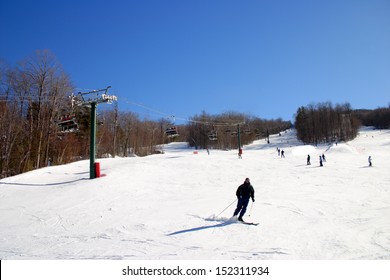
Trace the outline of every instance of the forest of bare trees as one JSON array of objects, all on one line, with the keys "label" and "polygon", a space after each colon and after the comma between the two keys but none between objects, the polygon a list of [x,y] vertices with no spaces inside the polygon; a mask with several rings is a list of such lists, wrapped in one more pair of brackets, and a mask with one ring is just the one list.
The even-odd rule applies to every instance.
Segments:
[{"label": "forest of bare trees", "polygon": [[297,133],[297,137],[306,144],[316,144],[350,140],[356,137],[360,123],[353,111],[349,103],[334,106],[329,102],[326,103],[312,104],[305,107],[303,106],[298,109],[295,118],[295,126]]},{"label": "forest of bare trees", "polygon": [[0,169],[2,177],[20,173],[46,165],[49,159],[52,150],[58,148],[57,144],[52,141],[55,136],[53,132],[55,121],[61,107],[61,103],[72,88],[69,78],[64,72],[59,64],[49,52],[44,51],[42,52],[37,52],[35,56],[26,60],[21,63],[14,69],[7,69],[5,65],[1,64],[0,127]]},{"label": "forest of bare trees", "polygon": [[217,115],[210,115],[204,112],[201,115],[192,117],[190,122],[187,127],[188,131],[186,140],[191,146],[203,149],[209,148],[216,149],[229,149],[238,148],[239,142],[240,141],[241,146],[251,143],[255,140],[264,138],[264,139],[269,141],[269,135],[279,133],[287,129],[291,128],[292,124],[288,121],[283,121],[282,119],[270,120],[266,120],[251,116],[235,112],[228,112]]},{"label": "forest of bare trees", "polygon": [[[74,90],[72,83],[53,54],[48,51],[39,51],[32,57],[20,63],[14,68],[7,67],[5,63],[0,63],[0,178],[14,175],[52,164],[63,164],[89,157],[90,129],[90,112],[89,108],[73,105],[69,96]],[[116,105],[113,110],[101,110],[98,117],[97,149],[98,157],[105,156],[128,156],[132,154],[145,155],[153,153],[159,150],[159,145],[169,140],[165,137],[164,129],[171,124],[167,120],[155,121],[140,120],[138,116],[130,112],[120,113]],[[60,121],[65,118],[75,120],[72,127],[65,129],[59,125]]]},{"label": "forest of bare trees", "polygon": [[378,129],[389,129],[390,127],[390,103],[389,105],[386,109],[386,107],[381,107],[374,110],[357,110],[356,109],[355,114],[364,126],[372,126]]}]

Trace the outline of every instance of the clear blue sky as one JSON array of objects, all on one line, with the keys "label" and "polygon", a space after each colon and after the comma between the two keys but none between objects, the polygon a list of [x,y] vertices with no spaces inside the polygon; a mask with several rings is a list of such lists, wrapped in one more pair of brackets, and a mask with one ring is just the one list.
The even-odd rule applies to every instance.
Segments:
[{"label": "clear blue sky", "polygon": [[349,102],[354,109],[363,108],[373,109],[390,105],[390,0],[224,0],[192,0],[64,1],[41,0],[37,1],[0,0],[0,30],[1,34],[0,57],[12,66],[21,60],[33,54],[35,50],[50,49],[56,56],[78,89],[97,89],[112,85],[111,93],[118,96],[120,110],[137,112],[142,117],[162,117],[152,111],[130,103],[134,102],[180,119],[200,114],[203,110],[211,114],[219,114],[231,110],[268,119],[277,118],[292,120],[298,107],[313,103],[329,101],[334,104]]}]

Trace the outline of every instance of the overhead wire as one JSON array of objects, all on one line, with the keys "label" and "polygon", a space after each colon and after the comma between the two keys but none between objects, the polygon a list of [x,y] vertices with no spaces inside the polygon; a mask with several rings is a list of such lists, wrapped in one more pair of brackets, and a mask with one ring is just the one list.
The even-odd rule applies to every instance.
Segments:
[{"label": "overhead wire", "polygon": [[206,121],[196,120],[189,118],[178,117],[174,115],[165,113],[160,111],[138,103],[131,101],[130,101],[125,98],[123,100],[122,98],[118,100],[120,100],[128,104],[134,105],[145,109],[149,111],[157,113],[162,116],[176,120],[179,120],[192,123],[196,123],[206,125],[218,127],[229,126],[233,126],[245,124],[245,122],[236,122],[232,123],[228,122],[224,122]]}]

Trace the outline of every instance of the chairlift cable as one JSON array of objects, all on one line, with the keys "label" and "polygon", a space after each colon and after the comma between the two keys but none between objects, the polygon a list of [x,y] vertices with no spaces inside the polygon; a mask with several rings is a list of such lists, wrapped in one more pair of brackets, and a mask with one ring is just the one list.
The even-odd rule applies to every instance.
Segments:
[{"label": "chairlift cable", "polygon": [[192,123],[196,123],[206,125],[222,127],[242,125],[246,123],[244,122],[236,122],[232,123],[224,122],[201,121],[191,119],[187,118],[178,117],[174,115],[165,113],[160,111],[138,103],[131,101],[126,100],[128,99],[120,99],[126,103],[134,105],[159,114],[160,115],[165,117],[166,118],[174,118],[175,120],[179,120]]},{"label": "chairlift cable", "polygon": [[[125,98],[121,98],[120,100],[128,104],[134,105],[155,113],[159,116],[163,116],[164,118],[168,118],[181,121],[206,125],[210,126],[221,127],[231,126],[244,125],[246,122],[226,122],[204,121],[196,120],[189,118],[178,117],[172,114],[168,114],[156,109],[147,106],[136,102],[130,101]],[[41,97],[43,98],[38,98],[38,96],[32,96],[21,99],[16,99],[14,95],[11,99],[1,99],[0,97],[0,102],[28,102],[47,101],[51,101],[54,99],[49,96]],[[68,98],[74,98],[78,96],[75,92],[70,95],[65,97],[58,97],[57,100],[64,100]],[[98,90],[91,90],[91,93]]]}]

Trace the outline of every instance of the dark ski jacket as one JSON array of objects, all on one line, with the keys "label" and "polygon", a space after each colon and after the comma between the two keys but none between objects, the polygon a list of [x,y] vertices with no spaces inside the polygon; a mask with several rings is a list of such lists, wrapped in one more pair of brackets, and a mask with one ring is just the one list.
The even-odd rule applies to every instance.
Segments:
[{"label": "dark ski jacket", "polygon": [[243,184],[239,186],[236,192],[236,196],[239,198],[242,198],[247,199],[252,198],[253,201],[254,199],[254,191],[255,193],[253,186],[249,183],[243,183]]}]

